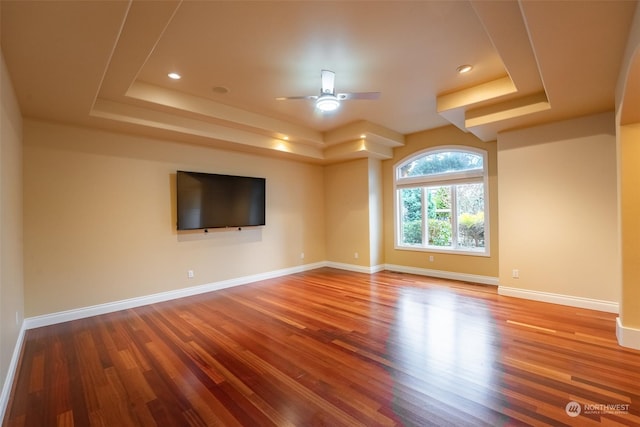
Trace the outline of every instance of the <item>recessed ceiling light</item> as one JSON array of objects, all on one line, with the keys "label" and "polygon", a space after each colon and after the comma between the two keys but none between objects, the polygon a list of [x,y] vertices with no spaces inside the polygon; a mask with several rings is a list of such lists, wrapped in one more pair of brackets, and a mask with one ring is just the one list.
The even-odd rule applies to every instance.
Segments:
[{"label": "recessed ceiling light", "polygon": [[473,68],[473,66],[466,64],[467,65],[462,65],[457,68],[457,72],[460,74],[462,74],[470,72]]},{"label": "recessed ceiling light", "polygon": [[177,80],[181,79],[181,75],[177,73],[173,72],[172,72],[168,74],[168,77],[174,80]]},{"label": "recessed ceiling light", "polygon": [[366,139],[366,133],[365,135],[364,133],[360,135],[361,140],[362,139]]}]

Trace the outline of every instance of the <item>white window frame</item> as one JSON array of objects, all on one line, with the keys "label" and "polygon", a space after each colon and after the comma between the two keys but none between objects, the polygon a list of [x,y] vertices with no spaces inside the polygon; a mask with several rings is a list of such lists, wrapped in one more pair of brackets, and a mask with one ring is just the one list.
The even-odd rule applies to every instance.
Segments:
[{"label": "white window frame", "polygon": [[[417,251],[439,253],[449,253],[476,256],[490,256],[490,223],[489,200],[488,157],[487,151],[478,148],[458,145],[448,145],[428,148],[409,155],[395,164],[393,169],[394,177],[394,248],[400,250]],[[451,186],[455,191],[455,184],[483,183],[484,193],[485,246],[483,250],[460,249],[456,247],[458,234],[456,197],[452,197],[452,239],[454,243],[453,247],[432,246],[425,244],[418,246],[401,244],[402,230],[401,218],[402,202],[399,195],[401,189],[421,187],[425,189],[430,187]],[[450,172],[414,177],[400,177],[400,169],[408,163],[425,156],[452,151],[469,153],[483,157],[483,168],[475,170]],[[423,233],[426,229],[426,216],[425,207],[423,202],[422,211]]]}]

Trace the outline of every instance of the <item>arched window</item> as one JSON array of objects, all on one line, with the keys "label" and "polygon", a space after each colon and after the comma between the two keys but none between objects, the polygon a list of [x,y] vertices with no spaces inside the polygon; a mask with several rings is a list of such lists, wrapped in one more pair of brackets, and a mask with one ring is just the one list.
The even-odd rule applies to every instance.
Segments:
[{"label": "arched window", "polygon": [[396,248],[403,249],[456,252],[483,255],[489,255],[488,202],[488,172],[486,151],[467,147],[451,146],[425,150],[403,160],[395,166],[395,202]]}]

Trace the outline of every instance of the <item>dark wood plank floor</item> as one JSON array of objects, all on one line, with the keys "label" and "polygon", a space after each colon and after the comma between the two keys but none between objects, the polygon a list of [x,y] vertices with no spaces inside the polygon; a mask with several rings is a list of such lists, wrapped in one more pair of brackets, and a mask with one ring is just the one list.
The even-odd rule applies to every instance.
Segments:
[{"label": "dark wood plank floor", "polygon": [[498,296],[496,288],[389,272],[367,275],[331,269],[321,269],[216,292],[28,331],[12,398],[3,425],[14,426],[238,426],[252,426],[527,425],[640,425],[640,352],[618,347],[615,337],[615,315]]}]

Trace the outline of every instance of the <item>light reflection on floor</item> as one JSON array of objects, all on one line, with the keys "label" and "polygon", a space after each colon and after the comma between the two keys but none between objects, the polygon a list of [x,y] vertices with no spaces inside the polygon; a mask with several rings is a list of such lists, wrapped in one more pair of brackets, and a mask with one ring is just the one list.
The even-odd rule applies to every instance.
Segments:
[{"label": "light reflection on floor", "polygon": [[[424,401],[434,406],[440,406],[445,419],[448,411],[459,411],[461,402],[472,407],[490,406],[491,393],[485,392],[499,382],[492,367],[499,354],[496,341],[496,333],[491,314],[482,301],[458,295],[446,289],[430,288],[404,288],[399,295],[395,323],[389,337],[388,347],[395,369],[391,370],[394,378],[396,397],[401,399],[406,389],[415,390],[424,395]],[[493,422],[500,414],[491,413],[484,417],[480,414],[480,419],[486,423]]]}]

